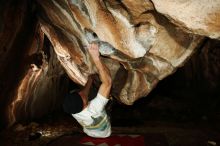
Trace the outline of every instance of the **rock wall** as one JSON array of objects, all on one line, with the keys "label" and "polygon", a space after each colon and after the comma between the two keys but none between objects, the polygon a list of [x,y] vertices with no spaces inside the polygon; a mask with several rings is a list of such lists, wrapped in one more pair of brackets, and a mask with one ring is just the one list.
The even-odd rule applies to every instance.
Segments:
[{"label": "rock wall", "polygon": [[153,3],[156,9],[159,13],[161,13],[171,20],[174,23],[183,29],[187,31],[192,33],[211,37],[211,38],[220,39],[220,1],[218,0],[185,0],[187,1],[181,0],[167,0],[163,3],[159,0],[152,0]]},{"label": "rock wall", "polygon": [[[87,31],[101,42],[105,42],[114,47],[115,51],[107,56],[108,59],[103,58],[110,69],[112,73],[113,82],[112,95],[124,103],[130,105],[139,98],[147,95],[155,86],[159,81],[173,72],[177,67],[181,66],[190,55],[194,52],[195,48],[199,46],[203,39],[203,37],[187,33],[182,30],[177,28],[165,17],[155,11],[152,4],[148,1],[111,1],[89,0],[81,1],[77,0],[61,1],[56,0],[48,1],[38,0],[39,8],[39,17],[42,30],[50,40],[61,63],[72,80],[83,85],[86,83],[88,75],[96,72],[85,47],[89,43]],[[119,76],[124,78],[118,80]]]},{"label": "rock wall", "polygon": [[36,17],[36,13],[32,8],[32,3],[29,3],[25,0],[16,1],[10,0],[6,2],[1,2],[2,9],[1,17],[3,21],[1,21],[0,40],[0,56],[1,54],[0,63],[1,70],[0,71],[0,128],[10,125],[17,121],[25,121],[40,117],[60,107],[60,103],[67,89],[68,81],[65,77],[65,73],[62,67],[58,61],[55,53],[49,42],[44,40],[44,35],[40,28],[40,25]]},{"label": "rock wall", "polygon": [[50,0],[38,0],[34,1],[22,0],[14,2],[10,0],[6,2],[1,2],[0,8],[0,17],[3,21],[0,22],[0,40],[1,44],[0,53],[2,57],[0,59],[0,87],[1,91],[0,95],[1,117],[5,124],[12,123],[21,119],[31,119],[40,117],[60,107],[62,99],[66,92],[68,84],[65,74],[67,74],[72,81],[80,85],[85,85],[89,75],[98,73],[87,51],[86,47],[92,40],[97,42],[105,48],[101,51],[102,55],[102,59],[111,71],[113,82],[113,86],[110,94],[119,101],[130,106],[139,98],[147,96],[152,91],[159,81],[175,72],[179,66],[180,68],[195,53],[197,49],[203,47],[206,36],[208,37],[219,39],[219,8],[220,10],[219,1],[215,0],[207,2],[198,0],[194,1],[190,0],[184,1],[169,0],[165,1],[149,0]]}]

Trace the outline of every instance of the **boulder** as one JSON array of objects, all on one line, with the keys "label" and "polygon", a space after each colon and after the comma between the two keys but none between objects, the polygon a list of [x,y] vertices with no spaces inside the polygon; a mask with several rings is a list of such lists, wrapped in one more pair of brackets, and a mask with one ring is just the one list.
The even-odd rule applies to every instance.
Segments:
[{"label": "boulder", "polygon": [[220,39],[220,1],[218,0],[213,0],[209,1],[205,0],[167,0],[162,2],[159,0],[152,0],[154,6],[157,11],[165,16],[172,22],[182,29],[183,29],[191,33],[200,35],[205,36],[216,39]]}]

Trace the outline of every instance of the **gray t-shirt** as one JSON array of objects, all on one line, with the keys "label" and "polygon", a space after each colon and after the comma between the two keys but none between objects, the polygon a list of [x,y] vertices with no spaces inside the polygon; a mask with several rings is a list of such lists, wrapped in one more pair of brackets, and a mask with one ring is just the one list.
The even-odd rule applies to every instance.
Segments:
[{"label": "gray t-shirt", "polygon": [[89,103],[87,107],[80,112],[76,114],[72,114],[72,115],[80,124],[83,128],[83,131],[89,136],[99,138],[103,138],[107,137],[111,135],[111,125],[109,120],[109,116],[106,114],[105,107],[109,99],[108,99],[104,97],[100,94],[98,93],[96,97],[92,100]]}]

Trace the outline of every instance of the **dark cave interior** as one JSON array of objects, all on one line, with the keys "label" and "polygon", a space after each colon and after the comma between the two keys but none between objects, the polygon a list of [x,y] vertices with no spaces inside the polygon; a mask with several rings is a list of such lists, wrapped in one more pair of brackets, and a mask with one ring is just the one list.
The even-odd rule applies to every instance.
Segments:
[{"label": "dark cave interior", "polygon": [[[214,75],[211,77],[217,77],[211,81],[204,77],[201,69],[198,73],[199,64],[197,59],[191,58],[186,64],[186,65],[178,69],[175,73],[159,83],[157,87],[147,96],[135,102],[133,106],[128,106],[121,103],[114,99],[110,103],[107,107],[107,110],[110,116],[114,134],[122,133],[133,134],[135,133],[148,135],[148,139],[152,139],[152,141],[148,141],[150,146],[197,146],[211,146],[219,144],[220,118],[220,106],[219,77]],[[69,136],[80,135],[82,134],[82,130],[79,124],[69,115],[63,112],[62,108],[59,109],[48,114],[40,118],[18,122],[8,129],[2,131],[1,134],[2,139],[0,142],[4,145],[68,145],[81,145],[74,142],[74,139],[68,139]],[[80,87],[69,79],[69,89],[77,88]],[[192,65],[197,68],[197,70],[192,70]],[[200,55],[197,52],[194,56]],[[38,135],[39,131],[43,131]],[[17,134],[17,138],[13,137]],[[198,64],[194,64],[196,61]],[[30,136],[32,134],[35,136]]]},{"label": "dark cave interior", "polygon": [[[1,115],[0,120],[1,121],[0,144],[5,146],[16,145],[22,146],[31,145],[67,145],[74,141],[68,140],[64,143],[61,137],[70,136],[75,134],[82,134],[82,129],[71,116],[63,112],[62,107],[62,98],[68,88],[78,88],[77,84],[73,83],[66,73],[63,72],[61,65],[57,65],[57,60],[54,52],[48,39],[44,36],[43,44],[39,44],[40,33],[36,38],[37,26],[37,21],[36,12],[26,8],[30,5],[21,6],[22,3],[17,2],[10,6],[15,9],[9,9],[10,5],[6,3],[5,5],[0,5],[0,18],[4,18],[3,24],[0,21],[0,42],[2,43],[0,51],[1,58],[0,59],[0,91],[0,111]],[[156,135],[165,139],[163,144],[152,144],[149,146],[215,146],[220,144],[220,62],[220,41],[208,38],[205,38],[204,42],[184,65],[184,66],[177,68],[176,72],[162,80],[158,84],[149,95],[138,100],[131,106],[126,105],[113,98],[107,107],[107,110],[110,116],[113,129],[113,134],[128,133]],[[30,114],[32,107],[27,107],[30,111],[24,112],[24,109],[19,109],[13,118],[10,117],[6,108],[12,101],[19,83],[28,71],[29,65],[34,64],[39,67],[44,63],[42,58],[48,61],[51,59],[53,71],[47,74],[52,76],[57,73],[62,76],[46,80],[50,87],[45,95],[47,99],[40,98],[37,104],[32,106],[38,106],[35,117]],[[7,128],[6,124],[15,117],[15,123]],[[35,44],[43,46],[43,52],[37,48]],[[63,87],[58,89],[53,83],[58,83]],[[46,131],[44,134],[36,135],[38,131]],[[56,88],[60,92],[53,93]],[[38,114],[46,110],[46,114]],[[39,107],[41,102],[42,104],[42,109]],[[23,8],[22,12],[18,11]],[[43,85],[43,81],[39,86]],[[34,133],[34,136],[30,136]]]}]

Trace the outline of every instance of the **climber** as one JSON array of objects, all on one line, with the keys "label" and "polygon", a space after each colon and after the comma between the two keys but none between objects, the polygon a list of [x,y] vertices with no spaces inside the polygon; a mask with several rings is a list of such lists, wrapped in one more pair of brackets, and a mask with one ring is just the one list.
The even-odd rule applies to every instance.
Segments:
[{"label": "climber", "polygon": [[64,111],[71,114],[80,124],[83,128],[83,131],[88,135],[92,137],[103,138],[110,136],[111,132],[111,124],[110,124],[108,115],[106,114],[105,107],[109,100],[109,96],[112,83],[111,76],[109,70],[101,60],[100,58],[99,49],[98,45],[96,43],[92,43],[88,45],[88,51],[98,71],[99,77],[102,83],[101,84],[98,90],[98,92],[95,98],[90,101],[88,101],[88,97],[91,85],[92,85],[92,79],[90,76],[86,84],[83,89],[78,92],[74,92],[69,94],[68,95],[65,99],[63,105]]}]

